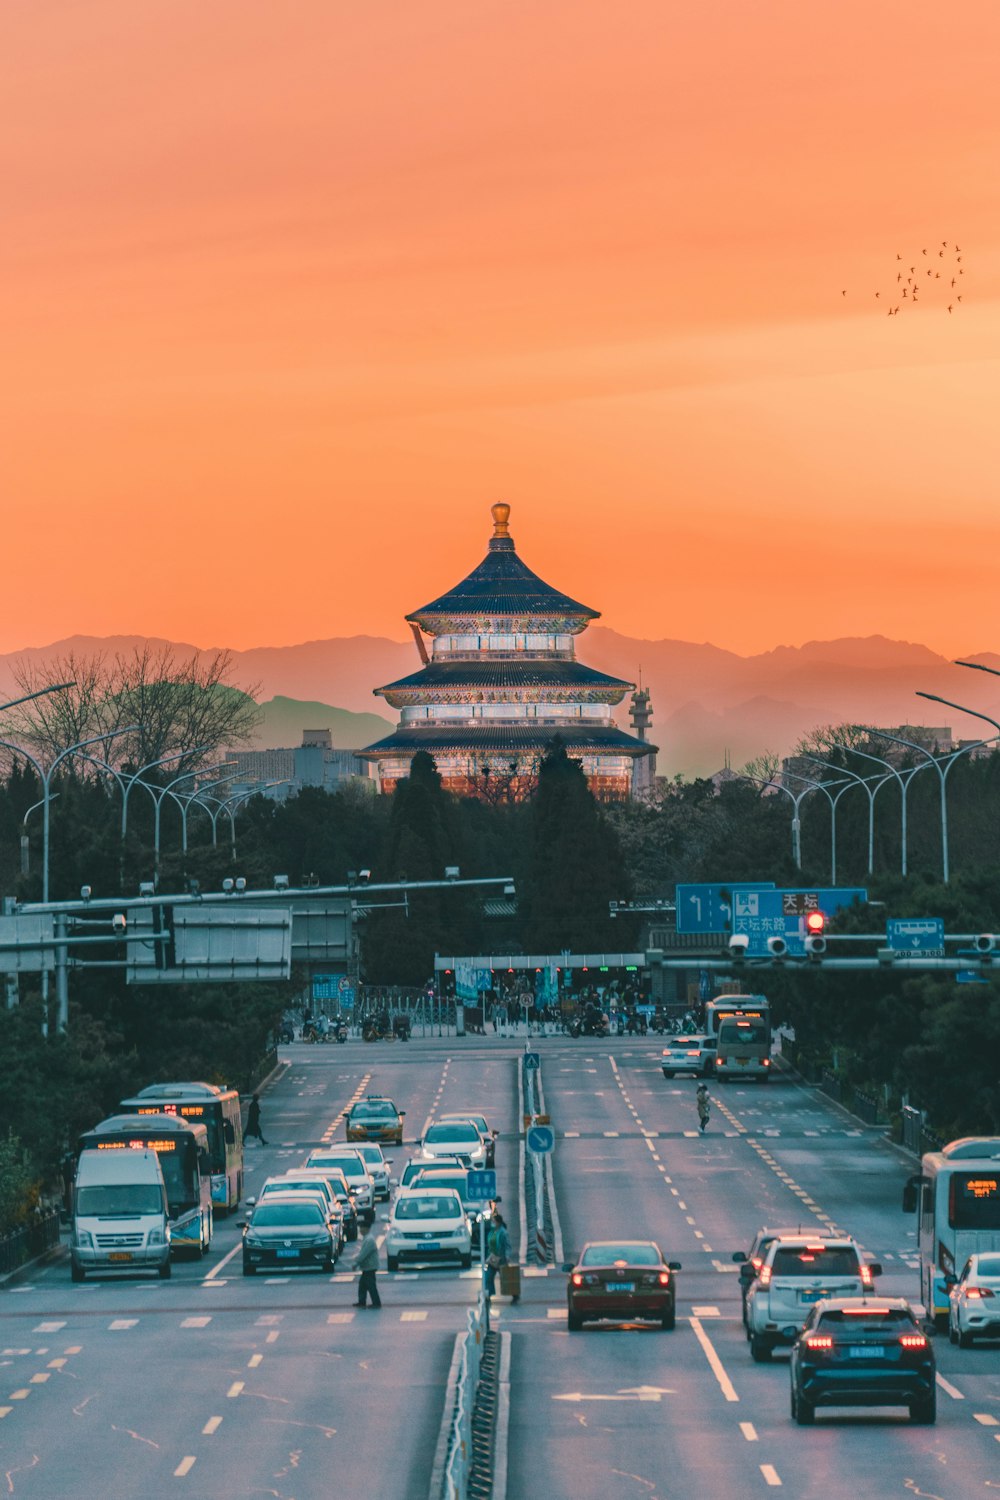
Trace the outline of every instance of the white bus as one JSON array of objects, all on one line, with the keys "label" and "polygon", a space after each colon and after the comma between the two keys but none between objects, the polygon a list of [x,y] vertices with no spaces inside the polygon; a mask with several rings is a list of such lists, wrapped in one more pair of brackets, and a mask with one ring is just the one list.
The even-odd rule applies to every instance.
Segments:
[{"label": "white bus", "polygon": [[758,995],[724,995],[705,1002],[705,1029],[707,1034],[715,1038],[717,1047],[713,1071],[715,1077],[722,1079],[740,1077],[767,1081],[771,1072],[771,1029],[769,1003],[765,996]]},{"label": "white bus", "polygon": [[1000,1250],[1000,1137],[967,1137],[952,1142],[939,1151],[923,1155],[920,1173],[910,1178],[904,1190],[903,1210],[917,1213],[917,1242],[920,1261],[921,1295],[927,1315],[942,1332],[947,1327],[950,1285],[959,1276],[970,1254]]}]

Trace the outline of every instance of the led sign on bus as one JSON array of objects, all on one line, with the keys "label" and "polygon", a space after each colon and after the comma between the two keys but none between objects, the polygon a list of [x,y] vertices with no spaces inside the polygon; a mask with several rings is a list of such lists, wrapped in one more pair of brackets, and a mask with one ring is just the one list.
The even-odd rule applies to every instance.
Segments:
[{"label": "led sign on bus", "polygon": [[949,1181],[949,1225],[955,1229],[980,1230],[1000,1230],[1000,1177],[993,1175],[970,1174],[954,1174]]},{"label": "led sign on bus", "polygon": [[147,1149],[163,1153],[168,1153],[176,1150],[176,1142],[172,1139],[135,1139],[126,1141],[98,1141],[97,1150],[112,1150]]}]

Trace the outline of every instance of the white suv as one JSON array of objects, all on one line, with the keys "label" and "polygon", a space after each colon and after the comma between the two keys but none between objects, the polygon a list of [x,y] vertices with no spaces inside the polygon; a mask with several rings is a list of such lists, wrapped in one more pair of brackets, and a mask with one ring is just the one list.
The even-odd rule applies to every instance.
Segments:
[{"label": "white suv", "polygon": [[471,1268],[471,1235],[469,1223],[459,1195],[454,1189],[440,1187],[427,1189],[417,1187],[401,1194],[393,1205],[385,1240],[388,1271],[397,1271],[402,1261],[429,1262],[458,1259],[463,1269]]},{"label": "white suv", "polygon": [[882,1273],[881,1264],[866,1262],[856,1241],[850,1238],[801,1234],[773,1240],[755,1280],[750,1284],[747,1295],[747,1334],[752,1358],[757,1362],[768,1361],[776,1345],[792,1345],[814,1304],[825,1298],[861,1297],[874,1289],[874,1278]]}]

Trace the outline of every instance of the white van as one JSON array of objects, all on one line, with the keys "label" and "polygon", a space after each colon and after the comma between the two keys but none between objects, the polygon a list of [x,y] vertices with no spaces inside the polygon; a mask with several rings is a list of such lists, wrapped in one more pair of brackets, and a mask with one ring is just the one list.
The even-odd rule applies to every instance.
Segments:
[{"label": "white van", "polygon": [[71,1273],[73,1282],[82,1282],[88,1270],[105,1272],[155,1270],[163,1280],[171,1276],[170,1237],[166,1191],[158,1155],[153,1149],[125,1149],[119,1150],[86,1149],[80,1153],[74,1186],[71,1244]]}]

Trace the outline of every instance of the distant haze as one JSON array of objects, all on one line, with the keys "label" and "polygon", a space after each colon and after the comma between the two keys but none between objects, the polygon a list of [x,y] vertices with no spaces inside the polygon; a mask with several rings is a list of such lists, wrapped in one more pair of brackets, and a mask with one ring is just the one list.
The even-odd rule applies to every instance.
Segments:
[{"label": "distant haze", "polygon": [[[578,641],[579,658],[587,664],[650,687],[653,706],[652,741],[659,745],[658,772],[687,778],[714,773],[728,759],[735,769],[762,752],[789,753],[800,736],[821,725],[858,722],[882,725],[920,724],[949,727],[957,737],[972,738],[992,731],[981,721],[919,699],[915,690],[928,691],[1000,719],[1000,679],[962,669],[923,645],[873,637],[811,642],[744,657],[712,646],[675,640],[638,640],[595,624]],[[398,718],[371,690],[419,667],[415,646],[375,637],[361,636],[233,652],[233,686],[256,691],[266,717],[257,742],[262,748],[300,744],[302,729],[331,727],[336,748],[356,748],[386,734]],[[141,642],[138,637],[73,637],[50,645],[0,657],[0,699],[17,693],[10,666],[19,656],[43,663],[57,656],[129,653]],[[1000,655],[984,651],[973,658],[1000,668]],[[199,652],[195,646],[173,643],[180,657]],[[617,715],[624,728],[628,723],[628,698]]]}]

